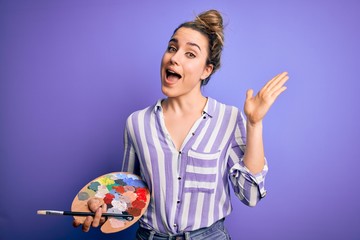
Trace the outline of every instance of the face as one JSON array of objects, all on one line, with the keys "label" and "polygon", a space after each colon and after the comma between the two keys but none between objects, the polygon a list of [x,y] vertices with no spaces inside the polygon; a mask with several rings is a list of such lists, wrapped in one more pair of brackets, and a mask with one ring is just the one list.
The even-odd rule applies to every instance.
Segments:
[{"label": "face", "polygon": [[181,27],[183,28],[178,29],[169,41],[167,49],[163,56],[161,64],[161,76],[162,90],[165,95],[169,97],[191,96],[192,95],[201,94],[200,88],[202,80],[206,79],[211,74],[213,67],[211,64],[207,65],[208,49],[208,39],[201,33],[190,28]]}]

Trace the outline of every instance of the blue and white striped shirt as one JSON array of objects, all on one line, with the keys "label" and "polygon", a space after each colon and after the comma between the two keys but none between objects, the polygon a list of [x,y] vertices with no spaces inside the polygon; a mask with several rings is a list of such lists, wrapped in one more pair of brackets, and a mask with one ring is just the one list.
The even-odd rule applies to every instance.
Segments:
[{"label": "blue and white striped shirt", "polygon": [[125,145],[122,171],[138,173],[148,185],[151,195],[151,200],[148,208],[140,221],[141,226],[150,229],[154,229],[159,232],[175,234],[185,231],[190,231],[209,226],[218,220],[229,215],[232,209],[230,200],[229,183],[233,186],[236,195],[245,205],[254,206],[266,193],[264,186],[264,180],[268,169],[266,164],[261,174],[252,175],[242,162],[246,144],[246,131],[244,118],[238,108],[222,104],[209,97],[202,116],[196,121],[185,139],[180,152],[175,147],[165,126],[164,118],[160,99],[155,105],[133,113],[127,118],[124,141]]}]

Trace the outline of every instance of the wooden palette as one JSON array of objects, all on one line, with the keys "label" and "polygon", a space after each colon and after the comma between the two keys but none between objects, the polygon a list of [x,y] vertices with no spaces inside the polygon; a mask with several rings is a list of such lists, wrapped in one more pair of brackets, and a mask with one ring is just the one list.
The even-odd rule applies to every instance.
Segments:
[{"label": "wooden palette", "polygon": [[[101,231],[104,233],[112,233],[124,230],[134,224],[143,215],[147,208],[150,201],[150,193],[144,181],[139,176],[126,172],[115,172],[111,173],[108,173],[93,180],[84,186],[75,197],[72,203],[71,210],[74,211],[82,211],[88,212],[89,210],[87,203],[90,198],[98,198],[107,204],[107,212],[111,213],[124,214],[123,218],[108,217],[105,223],[101,227]],[[86,217],[75,216],[74,218],[83,223]]]}]

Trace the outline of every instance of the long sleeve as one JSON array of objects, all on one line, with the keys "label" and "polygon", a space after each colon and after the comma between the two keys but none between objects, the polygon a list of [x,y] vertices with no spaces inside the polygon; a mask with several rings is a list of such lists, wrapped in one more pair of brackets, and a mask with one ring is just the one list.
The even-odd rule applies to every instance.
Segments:
[{"label": "long sleeve", "polygon": [[132,127],[131,120],[131,116],[130,116],[127,121],[124,133],[124,152],[122,166],[122,171],[125,172],[130,172],[135,174],[139,174],[140,173],[138,157],[137,157],[135,149],[132,138],[130,133],[133,131],[131,125]]},{"label": "long sleeve", "polygon": [[268,171],[268,166],[265,158],[265,165],[262,171],[255,175],[250,172],[246,167],[243,162],[243,157],[246,150],[246,131],[244,118],[239,113],[237,125],[234,133],[234,137],[232,145],[229,151],[229,158],[228,165],[229,177],[234,190],[236,196],[245,204],[249,206],[255,206],[259,201],[262,198],[266,195],[266,192],[264,184],[265,182],[265,177]]}]

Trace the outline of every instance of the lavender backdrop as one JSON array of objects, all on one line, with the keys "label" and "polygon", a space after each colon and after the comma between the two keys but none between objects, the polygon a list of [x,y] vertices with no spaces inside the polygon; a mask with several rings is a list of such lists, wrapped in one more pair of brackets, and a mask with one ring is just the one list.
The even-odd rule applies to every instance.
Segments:
[{"label": "lavender backdrop", "polygon": [[359,65],[360,45],[360,3],[355,0],[332,0],[292,1],[285,0],[225,1],[96,1],[0,0],[0,179],[1,183],[0,206],[0,239],[133,239],[136,226],[118,234],[103,235],[96,229],[86,234],[79,229],[72,229],[70,217],[45,217],[36,215],[37,209],[68,209],[78,190],[91,179],[106,173],[120,170],[123,147],[122,136],[125,119],[131,112],[152,104],[161,96],[159,74],[160,60],[172,31],[179,23],[193,18],[195,14],[214,7],[222,12],[227,24],[223,66],[204,90],[205,94],[226,103],[242,107],[246,89],[251,87],[257,90],[274,75],[284,70],[289,71],[291,78],[288,84],[288,91],[280,97],[265,120],[265,141],[270,170],[267,181],[268,196],[255,208],[247,208],[234,198],[234,211],[225,223],[234,239],[360,239],[359,166],[359,137],[360,97]]}]

